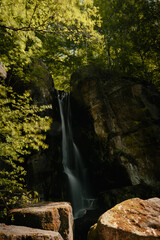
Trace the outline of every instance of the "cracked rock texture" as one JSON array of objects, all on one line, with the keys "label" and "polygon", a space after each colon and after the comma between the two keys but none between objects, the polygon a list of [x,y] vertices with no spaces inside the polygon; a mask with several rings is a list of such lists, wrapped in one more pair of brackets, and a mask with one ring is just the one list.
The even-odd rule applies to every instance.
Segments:
[{"label": "cracked rock texture", "polygon": [[134,198],[125,201],[117,205],[103,214],[98,220],[96,224],[90,228],[88,235],[88,240],[140,240],[151,240],[160,239],[160,198],[152,198],[147,200],[143,200],[138,198]]},{"label": "cracked rock texture", "polygon": [[66,202],[52,202],[50,203],[45,203],[32,207],[27,208],[15,209],[11,211],[12,220],[12,224],[17,225],[25,226],[29,227],[55,231],[60,233],[64,240],[73,240],[73,219],[72,208],[70,204]]},{"label": "cracked rock texture", "polygon": [[82,149],[93,174],[93,183],[95,189],[97,185],[98,191],[103,191],[107,189],[111,189],[131,185],[137,185],[142,183],[154,186],[160,181],[160,98],[160,94],[155,87],[140,80],[123,77],[118,74],[94,68],[93,66],[88,67],[78,70],[73,74],[71,82],[72,87],[73,111],[77,117],[75,117],[75,125],[80,126],[76,129],[79,134],[77,138],[81,146],[83,145]]},{"label": "cracked rock texture", "polygon": [[3,240],[45,240],[64,240],[58,232],[42,230],[40,229],[35,229],[27,227],[22,226],[18,226],[10,225],[9,226],[4,224],[0,224],[0,239]]}]

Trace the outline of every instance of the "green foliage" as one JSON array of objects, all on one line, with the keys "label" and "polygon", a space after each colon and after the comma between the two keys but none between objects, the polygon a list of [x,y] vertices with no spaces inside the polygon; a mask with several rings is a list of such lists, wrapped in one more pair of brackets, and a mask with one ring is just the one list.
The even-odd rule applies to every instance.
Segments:
[{"label": "green foliage", "polygon": [[24,168],[24,161],[25,157],[31,153],[31,151],[36,151],[47,148],[47,146],[44,141],[45,141],[45,132],[50,129],[51,119],[47,116],[42,118],[39,113],[43,112],[47,107],[43,106],[39,107],[31,105],[32,100],[27,92],[22,95],[15,94],[11,88],[4,85],[0,84],[0,201],[4,205],[6,214],[8,209],[20,203],[27,202],[31,200],[32,196],[27,190],[25,183],[25,178],[26,172]]},{"label": "green foliage", "polygon": [[86,52],[89,48],[86,51],[86,41],[88,46],[93,42],[98,42],[101,38],[99,34],[95,31],[95,27],[100,25],[99,15],[97,13],[97,9],[94,5],[92,0],[87,0],[83,1],[77,0],[47,0],[43,1],[39,0],[34,1],[14,0],[2,0],[0,8],[0,43],[2,47],[0,49],[0,60],[6,67],[12,71],[12,73],[25,81],[31,81],[26,70],[28,64],[31,64],[33,59],[40,59],[46,63],[56,83],[56,87],[61,88],[68,88],[70,75],[74,71],[76,67],[85,63],[88,61]]},{"label": "green foliage", "polygon": [[159,63],[160,65],[160,19],[159,15],[160,9],[160,2],[157,0],[123,0],[125,1],[117,0],[95,0],[95,4],[100,8],[99,12],[102,18],[102,27],[98,30],[104,34],[104,44],[105,48],[104,57],[109,68],[113,69],[117,69],[123,73],[145,79],[154,83],[159,82],[160,74]]},{"label": "green foliage", "polygon": [[14,75],[25,81],[31,81],[30,75],[27,71],[28,67],[34,59],[41,59],[47,66],[53,77],[56,88],[69,90],[69,79],[73,71],[80,66],[92,63],[105,66],[111,69],[115,69],[128,75],[145,79],[159,85],[160,72],[159,68],[160,62],[160,33],[159,20],[160,2],[157,0],[105,0],[65,0],[47,0],[43,1],[39,0],[34,1],[14,0],[1,0],[0,15],[0,51],[0,59],[8,69],[10,69]]}]

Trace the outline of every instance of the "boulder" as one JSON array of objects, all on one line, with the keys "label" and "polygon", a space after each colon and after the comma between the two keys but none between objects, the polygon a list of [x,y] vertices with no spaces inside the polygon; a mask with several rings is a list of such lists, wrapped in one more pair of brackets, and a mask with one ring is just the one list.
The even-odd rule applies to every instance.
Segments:
[{"label": "boulder", "polygon": [[22,226],[18,226],[10,225],[0,224],[0,239],[3,240],[26,240],[24,239],[29,240],[64,240],[58,232],[50,231],[43,230],[30,228]]},{"label": "boulder", "polygon": [[91,227],[88,236],[88,240],[140,240],[151,240],[160,239],[160,219],[159,215],[160,211],[160,198],[152,198],[147,200],[143,200],[139,198],[132,198],[121,203],[117,205],[103,214],[98,220],[97,224]]},{"label": "boulder", "polygon": [[32,207],[17,209],[11,210],[12,224],[17,225],[25,226],[29,227],[55,231],[60,233],[64,240],[72,240],[73,238],[73,221],[72,208],[70,204],[66,202],[53,202],[49,203],[45,203]]},{"label": "boulder", "polygon": [[107,189],[118,188],[124,186],[138,185],[142,183],[153,186],[160,182],[160,163],[159,159],[160,153],[160,94],[156,88],[152,85],[139,79],[135,79],[94,67],[95,66],[86,66],[76,71],[72,76],[71,82],[72,88],[71,92],[74,117],[73,123],[77,131],[77,142],[79,142],[84,156],[88,164],[90,171],[93,175],[93,182],[94,188],[99,192]]}]

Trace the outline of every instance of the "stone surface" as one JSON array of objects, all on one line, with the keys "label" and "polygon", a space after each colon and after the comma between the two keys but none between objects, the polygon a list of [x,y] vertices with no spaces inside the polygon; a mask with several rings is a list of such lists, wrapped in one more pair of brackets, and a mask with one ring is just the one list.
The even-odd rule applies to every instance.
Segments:
[{"label": "stone surface", "polygon": [[125,201],[117,205],[103,214],[98,220],[97,224],[91,227],[90,231],[88,234],[88,240],[146,240],[151,240],[160,239],[160,198],[152,198],[147,200],[143,200],[138,198],[134,198]]},{"label": "stone surface", "polygon": [[10,225],[0,224],[0,240],[45,240],[64,240],[58,232],[41,230],[39,229],[35,229],[22,226],[18,226]]},{"label": "stone surface", "polygon": [[[63,200],[61,196],[61,171],[62,166],[60,158],[61,150],[59,146],[61,145],[61,124],[59,114],[59,110],[57,96],[57,92],[54,87],[53,79],[47,67],[42,61],[38,60],[33,60],[33,63],[29,67],[29,72],[32,77],[29,86],[24,86],[23,89],[27,89],[29,90],[34,103],[41,105],[52,105],[54,109],[47,109],[44,114],[50,116],[53,120],[50,131],[47,132],[47,137],[46,141],[49,146],[49,148],[44,151],[32,154],[27,160],[27,164],[26,168],[27,172],[27,183],[29,188],[36,190],[39,194],[40,199],[44,201],[55,200]],[[18,85],[19,87],[19,80]]]},{"label": "stone surface", "polygon": [[116,204],[126,200],[129,199],[139,197],[137,198],[146,199],[156,196],[157,196],[157,193],[160,193],[159,184],[156,188],[156,185],[155,187],[143,184],[138,184],[140,185],[127,186],[113,189],[107,190],[99,194],[99,200],[98,198],[99,204],[102,208],[103,206],[104,211],[109,209],[116,205]]},{"label": "stone surface", "polygon": [[[160,179],[160,163],[159,159],[160,153],[160,94],[153,86],[136,79],[127,78],[115,73],[113,73],[90,66],[81,69],[74,73],[71,80],[72,88],[72,94],[73,102],[76,102],[74,110],[78,116],[75,124],[79,125],[79,134],[78,139],[81,139],[81,145],[86,155],[86,158],[90,165],[91,171],[94,174],[93,181],[94,188],[97,184],[97,191],[101,190],[115,188],[130,185],[136,185],[142,183],[149,185],[155,185]],[[89,119],[86,125],[82,122],[84,118]],[[91,151],[89,146],[93,146]]]},{"label": "stone surface", "polygon": [[15,209],[11,211],[12,220],[12,224],[17,225],[25,226],[29,227],[55,231],[60,233],[64,240],[72,240],[73,238],[73,221],[72,208],[70,204],[65,202],[52,202],[50,203],[45,203],[38,206],[26,208],[19,209]]}]

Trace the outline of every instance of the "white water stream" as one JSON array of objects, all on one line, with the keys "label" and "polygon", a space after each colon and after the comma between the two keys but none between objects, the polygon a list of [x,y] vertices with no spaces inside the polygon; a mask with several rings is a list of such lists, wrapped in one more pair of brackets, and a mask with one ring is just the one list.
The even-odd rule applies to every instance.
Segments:
[{"label": "white water stream", "polygon": [[86,212],[86,210],[94,208],[93,207],[93,205],[94,199],[90,198],[89,187],[87,176],[86,169],[84,166],[79,150],[74,141],[73,136],[71,122],[70,97],[68,93],[64,92],[60,92],[58,95],[58,99],[60,111],[62,128],[62,153],[63,159],[62,164],[63,162],[64,171],[68,178],[69,186],[71,194],[71,202],[73,209],[74,217],[75,219],[83,216]]}]

